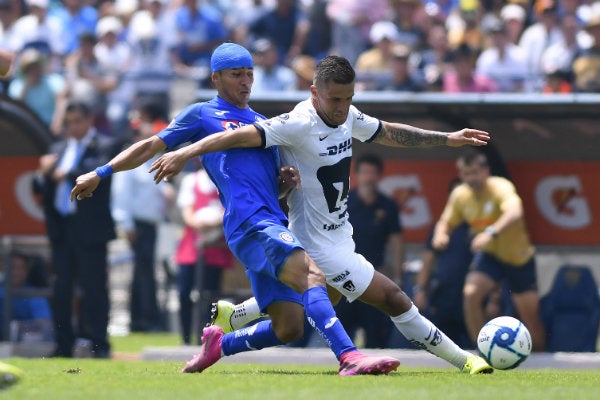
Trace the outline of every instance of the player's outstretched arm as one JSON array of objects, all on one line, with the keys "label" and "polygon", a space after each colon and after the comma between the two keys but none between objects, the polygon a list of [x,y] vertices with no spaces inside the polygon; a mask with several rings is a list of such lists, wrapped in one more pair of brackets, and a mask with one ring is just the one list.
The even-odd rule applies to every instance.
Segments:
[{"label": "player's outstretched arm", "polygon": [[236,129],[224,131],[210,135],[194,143],[163,155],[152,164],[149,172],[155,172],[154,181],[158,183],[162,180],[169,180],[175,175],[181,171],[187,161],[192,158],[213,152],[221,151],[233,148],[243,148],[258,147],[263,145],[263,140],[259,130],[254,125],[247,125]]},{"label": "player's outstretched arm", "polygon": [[455,132],[442,132],[423,129],[404,124],[382,121],[382,129],[373,142],[385,145],[399,147],[422,147],[441,146],[445,145],[453,147],[468,145],[479,146],[486,145],[490,138],[489,132],[466,128]]},{"label": "player's outstretched arm", "polygon": [[93,191],[97,188],[102,178],[116,172],[128,170],[135,168],[147,161],[157,153],[166,149],[166,145],[164,141],[155,135],[150,138],[137,142],[121,152],[105,165],[97,168],[95,170],[79,176],[74,187],[71,192],[71,202],[75,199],[80,200],[92,196]]}]

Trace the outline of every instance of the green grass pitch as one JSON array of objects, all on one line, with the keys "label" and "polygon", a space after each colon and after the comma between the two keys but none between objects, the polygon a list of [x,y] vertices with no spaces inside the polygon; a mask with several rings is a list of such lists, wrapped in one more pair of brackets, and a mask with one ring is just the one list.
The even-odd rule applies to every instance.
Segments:
[{"label": "green grass pitch", "polygon": [[462,374],[455,369],[409,368],[401,366],[398,371],[386,376],[366,376],[338,377],[336,369],[328,366],[307,366],[218,363],[201,374],[180,374],[182,364],[177,362],[70,359],[33,359],[13,358],[6,361],[25,370],[24,380],[0,393],[0,398],[12,399],[109,400],[149,400],[222,399],[226,400],[277,399],[351,399],[411,399],[462,399],[499,399],[566,400],[600,399],[600,371],[580,370],[529,370],[497,371],[491,375],[470,376]]}]

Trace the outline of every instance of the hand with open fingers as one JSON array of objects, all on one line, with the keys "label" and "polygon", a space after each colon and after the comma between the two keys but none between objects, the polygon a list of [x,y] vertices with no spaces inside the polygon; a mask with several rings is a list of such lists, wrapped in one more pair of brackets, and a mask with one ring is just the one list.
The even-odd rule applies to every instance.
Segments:
[{"label": "hand with open fingers", "polygon": [[154,179],[155,183],[159,183],[161,180],[168,181],[175,175],[180,172],[183,168],[187,159],[180,154],[176,151],[175,151],[164,154],[155,161],[153,163],[149,171],[150,173],[155,172]]},{"label": "hand with open fingers", "polygon": [[489,133],[484,131],[474,129],[466,128],[459,131],[453,132],[448,135],[447,141],[447,145],[453,147],[457,147],[467,145],[478,146],[482,146],[487,144],[490,139]]},{"label": "hand with open fingers", "polygon": [[70,197],[71,201],[75,199],[80,200],[87,198],[92,197],[94,191],[100,183],[101,179],[96,173],[97,172],[92,171],[80,176],[76,179],[76,183],[73,189],[72,189]]}]

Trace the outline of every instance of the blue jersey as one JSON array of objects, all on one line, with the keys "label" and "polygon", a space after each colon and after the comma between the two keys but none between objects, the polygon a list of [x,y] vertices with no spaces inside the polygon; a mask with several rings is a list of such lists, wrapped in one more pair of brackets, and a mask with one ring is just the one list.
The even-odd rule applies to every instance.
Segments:
[{"label": "blue jersey", "polygon": [[[227,238],[249,218],[259,212],[268,214],[287,226],[287,218],[279,206],[278,195],[279,154],[277,148],[265,148],[230,149],[226,151],[211,153],[201,156],[202,164],[218,189],[220,198],[225,210],[223,221],[225,234]],[[211,134],[261,121],[266,118],[249,108],[241,109],[220,98],[216,97],[209,101],[191,105],[178,114],[168,127],[158,134],[170,150],[187,142],[195,142]]]}]

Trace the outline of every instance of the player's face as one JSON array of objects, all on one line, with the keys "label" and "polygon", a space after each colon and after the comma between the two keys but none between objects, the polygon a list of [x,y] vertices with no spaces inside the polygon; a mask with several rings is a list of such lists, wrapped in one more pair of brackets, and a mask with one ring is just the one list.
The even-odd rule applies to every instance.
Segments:
[{"label": "player's face", "polygon": [[318,114],[327,124],[336,126],[341,125],[345,122],[348,116],[349,110],[354,94],[354,83],[348,84],[339,84],[331,82],[317,86],[311,86],[312,102]]},{"label": "player's face", "polygon": [[472,165],[468,165],[458,162],[458,170],[460,179],[471,187],[475,191],[480,191],[485,186],[486,180],[489,176],[489,168],[478,165],[480,164],[474,163]]},{"label": "player's face", "polygon": [[226,69],[212,74],[212,79],[220,97],[232,104],[240,108],[245,108],[248,106],[252,85],[254,80],[252,68],[237,68],[233,69]]}]

